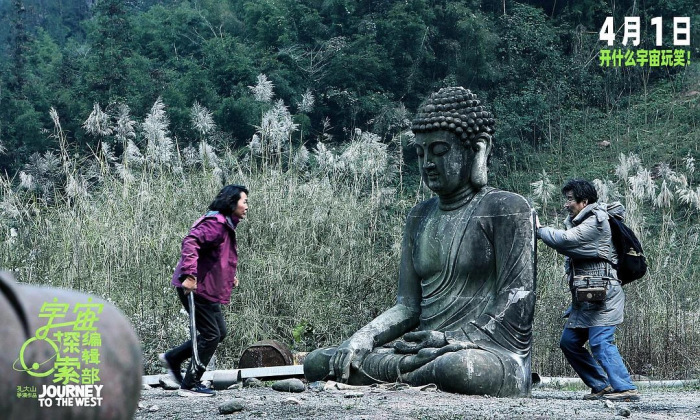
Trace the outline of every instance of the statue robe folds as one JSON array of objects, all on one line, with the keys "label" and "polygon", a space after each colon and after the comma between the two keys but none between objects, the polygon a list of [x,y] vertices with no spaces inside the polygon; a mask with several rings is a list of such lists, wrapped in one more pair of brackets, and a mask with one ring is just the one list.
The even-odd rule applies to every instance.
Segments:
[{"label": "statue robe folds", "polygon": [[[522,197],[512,193],[490,189],[479,194],[466,206],[456,211],[461,212],[450,243],[449,254],[439,275],[421,279],[422,294],[420,324],[420,330],[435,330],[445,332],[448,343],[470,341],[480,348],[462,352],[488,352],[497,358],[502,366],[493,366],[495,375],[502,368],[502,384],[497,395],[518,395],[529,394],[531,381],[530,356],[535,298],[534,231],[530,207]],[[421,251],[426,242],[415,237],[414,266],[420,267]],[[435,220],[424,216],[437,211],[437,198],[424,205],[422,220]]]},{"label": "statue robe folds", "polygon": [[529,396],[531,389],[531,357],[532,327],[535,299],[535,241],[532,211],[525,199],[516,194],[485,187],[467,204],[454,210],[441,210],[437,197],[422,203],[414,208],[408,218],[406,231],[414,234],[403,241],[412,261],[402,261],[402,270],[414,270],[420,281],[420,300],[409,301],[399,292],[399,304],[420,309],[418,330],[444,332],[448,344],[473,343],[474,347],[445,353],[412,371],[402,372],[402,358],[411,357],[388,348],[376,348],[364,358],[360,370],[365,379],[351,378],[351,382],[386,381],[402,381],[417,385],[435,382],[442,390],[469,394],[501,396]]}]

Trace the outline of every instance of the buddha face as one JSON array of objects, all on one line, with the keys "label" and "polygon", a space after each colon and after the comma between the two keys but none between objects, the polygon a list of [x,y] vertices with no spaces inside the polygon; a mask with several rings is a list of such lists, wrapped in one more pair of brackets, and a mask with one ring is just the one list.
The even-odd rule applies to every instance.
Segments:
[{"label": "buddha face", "polygon": [[471,158],[473,154],[469,148],[463,146],[459,139],[451,131],[439,130],[417,134],[415,138],[415,145],[419,160],[419,167],[423,180],[428,187],[438,195],[450,195],[469,185],[470,180]]}]

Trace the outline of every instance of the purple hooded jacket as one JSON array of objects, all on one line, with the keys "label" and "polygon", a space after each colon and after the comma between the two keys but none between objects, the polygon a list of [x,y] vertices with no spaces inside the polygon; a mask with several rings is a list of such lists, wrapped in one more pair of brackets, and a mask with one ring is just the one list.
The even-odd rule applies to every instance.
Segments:
[{"label": "purple hooded jacket", "polygon": [[197,282],[196,294],[210,301],[225,304],[229,304],[238,262],[235,228],[240,219],[235,218],[229,218],[218,212],[210,211],[196,221],[182,242],[181,257],[175,269],[171,284],[177,287],[182,287],[182,280],[189,275],[196,277]]}]

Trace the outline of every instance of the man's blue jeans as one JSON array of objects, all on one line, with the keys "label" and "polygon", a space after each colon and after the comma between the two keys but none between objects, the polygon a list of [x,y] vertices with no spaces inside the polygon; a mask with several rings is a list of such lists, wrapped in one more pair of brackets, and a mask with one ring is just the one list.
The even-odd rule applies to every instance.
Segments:
[{"label": "man's blue jeans", "polygon": [[[560,342],[560,346],[567,360],[583,381],[588,386],[596,393],[609,385],[617,392],[636,389],[625,366],[621,356],[614,341],[615,326],[605,326],[603,327],[577,328],[564,328]],[[584,347],[585,341],[589,341],[591,353]]]}]

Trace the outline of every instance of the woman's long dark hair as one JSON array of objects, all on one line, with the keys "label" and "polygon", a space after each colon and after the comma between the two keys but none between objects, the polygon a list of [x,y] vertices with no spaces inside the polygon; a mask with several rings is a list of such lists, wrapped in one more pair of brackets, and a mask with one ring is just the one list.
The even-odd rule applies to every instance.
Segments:
[{"label": "woman's long dark hair", "polygon": [[217,211],[227,216],[230,216],[236,208],[241,197],[241,193],[249,194],[248,190],[245,186],[239,185],[227,185],[219,192],[213,201],[209,206],[209,210],[213,211]]}]

